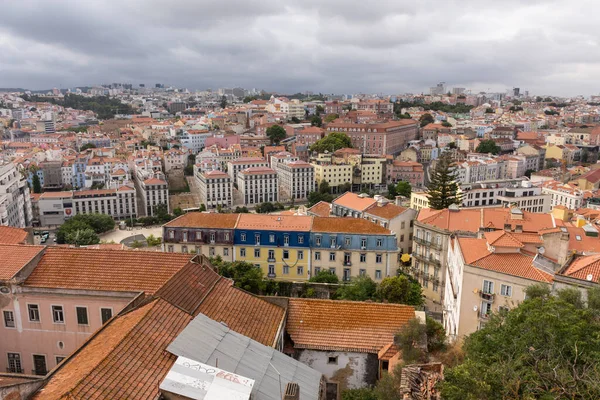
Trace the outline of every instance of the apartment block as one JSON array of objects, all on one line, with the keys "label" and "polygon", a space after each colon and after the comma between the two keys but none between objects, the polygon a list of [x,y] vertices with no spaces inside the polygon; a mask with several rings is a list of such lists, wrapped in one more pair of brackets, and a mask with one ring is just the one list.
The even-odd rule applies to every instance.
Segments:
[{"label": "apartment block", "polygon": [[275,170],[267,167],[252,167],[243,170],[237,173],[237,187],[242,197],[244,205],[256,205],[265,202],[279,202],[279,182],[278,175]]},{"label": "apartment block", "polygon": [[17,227],[21,228],[31,226],[33,219],[32,208],[29,189],[27,182],[21,175],[14,164],[10,163],[0,164],[0,225]]},{"label": "apartment block", "polygon": [[220,206],[226,208],[231,207],[233,201],[232,192],[232,181],[231,176],[221,171],[216,170],[208,172],[196,174],[196,178],[199,184],[200,194],[200,199],[201,203],[206,205],[207,209],[216,208]]},{"label": "apartment block", "polygon": [[248,168],[257,167],[269,167],[268,163],[264,158],[258,157],[241,157],[234,160],[227,162],[227,173],[231,179],[232,182],[237,182],[237,173]]}]

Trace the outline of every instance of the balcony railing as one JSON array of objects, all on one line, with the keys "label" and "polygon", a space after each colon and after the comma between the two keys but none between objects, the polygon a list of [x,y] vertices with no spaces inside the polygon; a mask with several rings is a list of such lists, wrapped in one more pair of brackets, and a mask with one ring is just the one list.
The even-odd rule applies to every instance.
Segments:
[{"label": "balcony railing", "polygon": [[349,260],[344,260],[343,265],[346,266],[352,266],[352,262]]},{"label": "balcony railing", "polygon": [[11,368],[6,368],[7,373],[19,373],[23,374],[24,372],[24,370],[23,369]]},{"label": "balcony railing", "polygon": [[491,293],[486,293],[482,291],[479,291],[479,295],[481,299],[486,301],[493,302],[495,297],[495,294]]},{"label": "balcony railing", "polygon": [[268,262],[274,262],[276,261],[275,257],[268,257]]},{"label": "balcony railing", "polygon": [[427,240],[423,238],[420,238],[416,236],[413,236],[413,240],[417,243],[421,245],[430,247],[436,249],[442,249],[442,245],[441,243],[439,244],[433,241]]},{"label": "balcony railing", "polygon": [[478,318],[482,320],[488,320],[490,316],[490,313],[486,312],[480,310],[479,312],[478,310]]},{"label": "balcony railing", "polygon": [[415,258],[429,264],[433,264],[439,266],[441,266],[441,262],[438,260],[434,258],[419,254],[415,252],[411,255]]},{"label": "balcony railing", "polygon": [[269,273],[268,272],[267,277],[273,279],[271,278],[276,278],[276,274],[274,273]]}]

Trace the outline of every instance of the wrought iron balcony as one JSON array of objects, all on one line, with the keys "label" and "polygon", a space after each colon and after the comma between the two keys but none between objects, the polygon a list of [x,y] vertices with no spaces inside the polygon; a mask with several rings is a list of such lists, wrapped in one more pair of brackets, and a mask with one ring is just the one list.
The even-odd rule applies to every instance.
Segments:
[{"label": "wrought iron balcony", "polygon": [[413,236],[413,240],[417,243],[424,246],[430,247],[436,249],[442,249],[442,245],[441,243],[439,244],[433,241],[424,239],[425,238],[420,238],[416,236]]},{"label": "wrought iron balcony", "polygon": [[274,273],[269,273],[268,272],[267,277],[272,279],[275,278],[276,278],[276,274]]},{"label": "wrought iron balcony", "polygon": [[487,301],[492,302],[494,301],[495,295],[494,293],[486,293],[482,291],[479,291],[479,295],[481,299]]}]

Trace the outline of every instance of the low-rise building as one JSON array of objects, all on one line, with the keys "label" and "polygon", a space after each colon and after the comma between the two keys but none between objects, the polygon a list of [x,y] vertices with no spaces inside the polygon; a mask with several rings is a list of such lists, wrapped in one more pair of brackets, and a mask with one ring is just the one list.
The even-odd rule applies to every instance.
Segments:
[{"label": "low-rise building", "polygon": [[581,190],[568,184],[563,184],[553,180],[551,181],[547,181],[542,184],[541,189],[542,193],[549,195],[551,199],[550,202],[550,208],[553,208],[557,206],[563,206],[572,210],[577,210],[583,206],[584,198],[584,192]]},{"label": "low-rise building", "polygon": [[239,214],[202,213],[198,212],[189,212],[163,225],[163,251],[172,252],[191,253],[202,254],[208,257],[220,257],[225,261],[234,261],[234,252],[233,242],[234,234],[234,230]]}]

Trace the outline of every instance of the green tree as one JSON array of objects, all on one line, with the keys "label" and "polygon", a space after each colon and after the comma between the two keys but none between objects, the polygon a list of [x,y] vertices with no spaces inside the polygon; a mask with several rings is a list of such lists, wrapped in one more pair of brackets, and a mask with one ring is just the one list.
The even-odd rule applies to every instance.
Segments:
[{"label": "green tree", "polygon": [[322,270],[314,276],[309,279],[310,282],[335,284],[339,282],[338,276],[336,274],[332,273],[327,270]]},{"label": "green tree", "polygon": [[377,296],[380,300],[392,303],[398,303],[418,306],[424,304],[424,300],[421,285],[415,280],[405,275],[402,274],[397,276],[384,278],[377,288]]},{"label": "green tree", "polygon": [[80,214],[75,216],[71,218],[67,221],[63,225],[71,223],[82,222],[86,224],[98,234],[106,232],[110,230],[114,229],[115,223],[112,217],[108,215],[97,213],[92,213],[90,214]]},{"label": "green tree", "polygon": [[451,123],[447,121],[443,121],[441,125],[444,127],[452,127],[452,124]]},{"label": "green tree", "polygon": [[419,319],[413,318],[405,324],[395,336],[394,342],[398,347],[401,352],[402,358],[405,364],[421,363],[427,361],[426,342],[427,338],[426,337],[427,330],[426,325],[422,323]]},{"label": "green tree", "polygon": [[42,189],[39,177],[35,171],[32,175],[32,184],[34,193],[42,193]]},{"label": "green tree", "polygon": [[164,223],[170,221],[174,217],[168,213],[168,209],[166,203],[160,203],[154,206],[154,216],[158,219],[160,223]]},{"label": "green tree", "polygon": [[298,120],[298,118],[294,116],[294,117],[291,118],[291,122],[296,124],[301,122],[299,118]]},{"label": "green tree", "polygon": [[234,211],[234,213],[249,213],[249,211],[247,207],[243,206],[244,207],[237,206]]},{"label": "green tree", "polygon": [[80,147],[80,152],[82,152],[88,149],[91,149],[96,148],[96,145],[92,143],[88,143],[83,145]]},{"label": "green tree", "polygon": [[331,153],[339,149],[344,148],[352,148],[352,143],[350,137],[344,133],[338,132],[333,132],[328,135],[314,143],[310,148],[310,150],[318,153],[322,153],[326,151]]},{"label": "green tree", "polygon": [[128,246],[134,249],[136,249],[144,247],[144,243],[138,240],[135,240]]},{"label": "green tree", "polygon": [[311,125],[314,126],[321,127],[322,125],[322,120],[320,116],[316,115],[311,118]]},{"label": "green tree", "polygon": [[72,230],[68,232],[65,236],[65,243],[72,244],[78,246],[83,246],[96,244],[100,243],[99,237],[94,231],[94,230],[88,227],[88,228]]},{"label": "green tree", "polygon": [[338,118],[339,118],[339,114],[329,114],[324,118],[324,122],[327,123],[329,123],[333,121]]},{"label": "green tree", "polygon": [[200,213],[201,212],[205,212],[206,210],[206,206],[205,204],[201,204],[199,208]]},{"label": "green tree", "polygon": [[454,142],[450,142],[447,147],[450,149],[456,149],[457,147],[456,143]]},{"label": "green tree", "polygon": [[457,175],[455,170],[452,166],[452,160],[449,152],[444,152],[438,159],[435,167],[431,175],[431,179],[427,189],[431,209],[439,210],[447,208],[453,204],[461,205],[462,197],[459,191],[459,186],[457,182]]},{"label": "green tree", "polygon": [[372,388],[359,388],[355,389],[347,389],[342,392],[341,397],[342,400],[379,400],[379,399]]},{"label": "green tree", "polygon": [[597,311],[564,300],[572,294],[552,296],[538,287],[534,298],[530,296],[517,307],[507,312],[492,314],[486,325],[466,338],[463,345],[465,360],[460,364],[445,371],[445,381],[441,383],[442,397],[449,400],[476,399],[497,400],[510,399],[600,399],[600,334],[600,322]]},{"label": "green tree", "polygon": [[243,101],[244,103],[248,103],[254,100],[255,100],[259,99],[255,96],[247,96],[245,97],[244,97]]},{"label": "green tree", "polygon": [[267,128],[266,132],[267,138],[268,136],[272,144],[279,144],[281,140],[282,140],[286,138],[286,132],[284,128],[279,125],[272,125],[271,127]]},{"label": "green tree", "polygon": [[434,117],[429,113],[424,113],[419,119],[421,128],[435,121]]},{"label": "green tree", "polygon": [[222,95],[220,102],[220,106],[223,110],[224,109],[226,108],[228,103],[227,98],[225,95]]},{"label": "green tree", "polygon": [[532,173],[536,171],[532,169],[527,169],[524,174],[526,177],[530,178]]},{"label": "green tree", "polygon": [[581,162],[583,163],[587,163],[589,158],[589,152],[588,150],[584,148],[581,153]]},{"label": "green tree", "polygon": [[307,197],[308,203],[308,207],[311,207],[316,204],[322,201],[326,202],[330,202],[332,201],[334,197],[329,193],[322,193],[318,191],[313,191],[315,192],[310,192],[308,196]]},{"label": "green tree", "polygon": [[392,184],[388,184],[388,195],[387,197],[392,200],[398,195],[396,187],[396,185]]},{"label": "green tree", "polygon": [[488,107],[487,109],[486,107],[485,113],[491,114],[495,113],[494,109],[490,107]]},{"label": "green tree", "polygon": [[259,294],[263,292],[266,287],[266,283],[264,279],[262,270],[250,263],[241,261],[231,262],[216,261],[212,264],[216,266],[218,271],[222,276],[233,279],[235,286],[255,294]]},{"label": "green tree", "polygon": [[178,207],[174,209],[173,210],[173,215],[176,217],[178,217],[184,214],[183,210],[179,207]]},{"label": "green tree", "polygon": [[150,234],[146,239],[146,241],[149,247],[153,247],[158,246],[162,244],[162,238],[160,237],[156,237],[152,234]]},{"label": "green tree", "polygon": [[338,288],[336,292],[336,297],[342,300],[364,301],[372,299],[376,297],[377,285],[368,275],[353,278],[351,282]]},{"label": "green tree", "polygon": [[440,351],[446,349],[446,333],[443,325],[438,322],[432,318],[427,316],[426,319],[427,348],[429,353]]},{"label": "green tree", "polygon": [[477,154],[478,153],[482,153],[489,154],[487,153],[496,154],[500,153],[501,149],[494,141],[490,139],[491,140],[484,140],[480,142],[476,149]]},{"label": "green tree", "polygon": [[319,116],[320,116],[320,114],[324,112],[324,107],[321,105],[317,105],[316,108],[316,115]]},{"label": "green tree", "polygon": [[410,198],[411,192],[412,192],[412,188],[410,183],[406,181],[401,181],[396,184],[396,190],[397,194],[405,197]]}]

